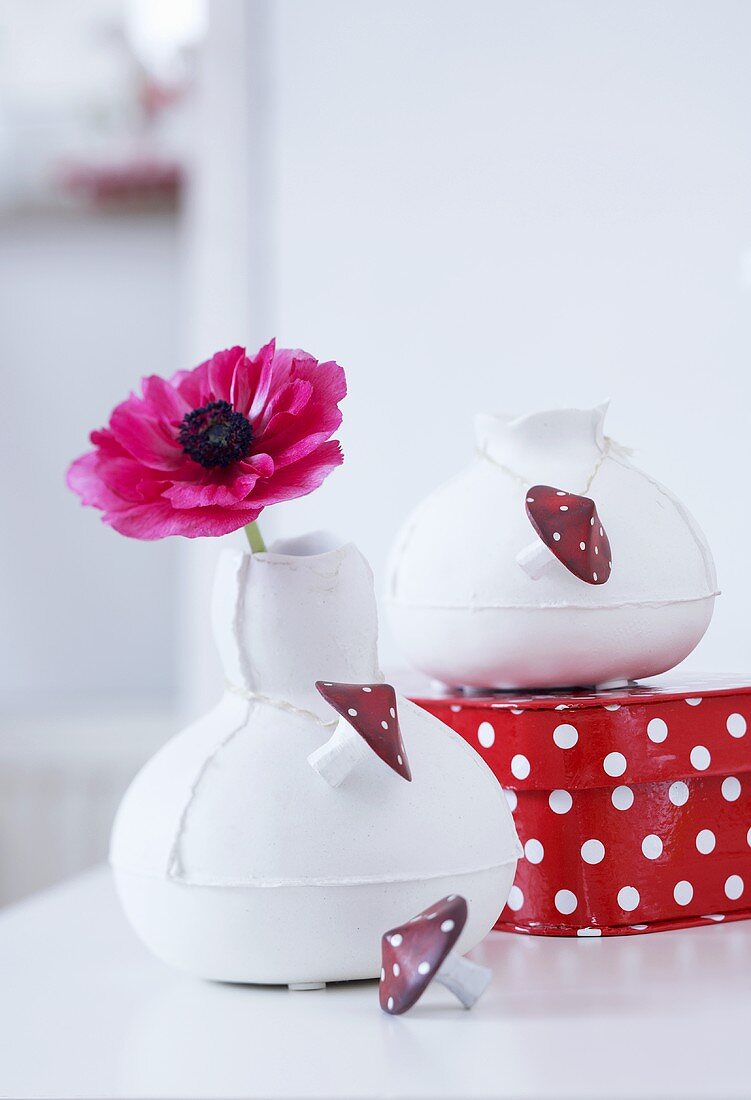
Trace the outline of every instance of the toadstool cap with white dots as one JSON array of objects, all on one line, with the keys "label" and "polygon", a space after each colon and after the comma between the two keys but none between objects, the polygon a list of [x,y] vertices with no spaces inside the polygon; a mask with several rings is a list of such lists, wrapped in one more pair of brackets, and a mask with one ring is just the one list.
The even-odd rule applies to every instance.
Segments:
[{"label": "toadstool cap with white dots", "polygon": [[386,684],[358,684],[336,683],[317,681],[315,686],[324,699],[355,729],[376,755],[405,780],[411,781],[412,776],[402,739],[398,717],[396,696],[393,686]]},{"label": "toadstool cap with white dots", "polygon": [[456,943],[466,923],[468,911],[466,900],[458,895],[450,895],[424,910],[405,924],[389,931],[382,936],[382,968],[379,989],[380,1007],[389,1014],[397,1015],[406,1011],[416,1003]]},{"label": "toadstool cap with white dots", "polygon": [[547,485],[535,485],[528,490],[526,497],[526,511],[532,525],[542,541],[554,555],[574,576],[587,583],[595,585],[604,584],[611,575],[612,557],[610,544],[593,500],[587,497],[575,495]]}]

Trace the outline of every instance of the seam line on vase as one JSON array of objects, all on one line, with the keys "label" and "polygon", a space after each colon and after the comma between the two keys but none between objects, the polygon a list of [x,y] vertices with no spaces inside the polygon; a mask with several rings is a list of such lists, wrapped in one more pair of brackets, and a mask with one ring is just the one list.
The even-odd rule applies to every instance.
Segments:
[{"label": "seam line on vase", "polygon": [[[517,861],[522,850],[515,847],[513,853],[504,861],[469,869],[438,871],[428,873],[412,871],[394,876],[347,876],[339,878],[327,877],[302,877],[213,880],[209,878],[199,878],[188,875],[169,875],[169,880],[188,886],[202,886],[240,888],[244,887],[263,888],[380,885],[446,878],[458,878],[500,869]],[[144,877],[160,879],[164,877],[158,873],[115,864],[115,870],[136,874]]]},{"label": "seam line on vase", "polygon": [[717,588],[702,595],[672,598],[667,600],[643,601],[626,601],[616,604],[587,605],[570,603],[526,604],[495,604],[489,603],[478,605],[456,603],[450,604],[421,603],[414,601],[408,602],[392,598],[386,601],[393,606],[403,608],[433,610],[453,610],[479,612],[486,611],[513,611],[517,610],[530,611],[578,610],[595,612],[628,609],[656,608],[703,601],[721,595],[721,590]]},{"label": "seam line on vase", "polygon": [[311,710],[298,707],[283,699],[264,695],[239,686],[225,679],[225,690],[240,697],[251,703],[257,703],[271,706],[291,714],[311,720],[321,727],[327,730],[333,730],[339,722],[338,717],[326,722]]},{"label": "seam line on vase", "polygon": [[180,847],[189,812],[193,804],[202,780],[216,757],[221,751],[248,723],[252,704],[249,703],[242,721],[217,743],[212,751],[203,761],[191,784],[189,792],[179,818],[167,862],[167,878],[179,878],[181,866]]}]

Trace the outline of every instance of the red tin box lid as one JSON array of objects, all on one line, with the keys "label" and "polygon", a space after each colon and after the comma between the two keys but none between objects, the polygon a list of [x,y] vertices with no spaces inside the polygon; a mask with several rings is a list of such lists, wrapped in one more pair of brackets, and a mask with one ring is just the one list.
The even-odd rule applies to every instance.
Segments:
[{"label": "red tin box lid", "polygon": [[573,790],[714,775],[727,776],[751,770],[751,678],[704,675],[688,682],[661,678],[620,689],[599,692],[573,691],[537,693],[495,693],[484,695],[408,693],[412,700],[462,734],[471,743],[477,745],[504,787],[520,790]]}]

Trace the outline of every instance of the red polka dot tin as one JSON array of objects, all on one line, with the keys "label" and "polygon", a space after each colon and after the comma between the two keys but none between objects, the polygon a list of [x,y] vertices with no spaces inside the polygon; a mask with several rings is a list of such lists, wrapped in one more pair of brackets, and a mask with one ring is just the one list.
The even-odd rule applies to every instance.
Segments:
[{"label": "red polka dot tin", "polygon": [[496,926],[500,930],[547,935],[591,936],[628,934],[751,917],[751,682],[709,677],[685,685],[662,678],[620,690],[442,696],[412,695],[414,701],[453,728],[480,752],[504,788],[524,851],[507,904]]}]

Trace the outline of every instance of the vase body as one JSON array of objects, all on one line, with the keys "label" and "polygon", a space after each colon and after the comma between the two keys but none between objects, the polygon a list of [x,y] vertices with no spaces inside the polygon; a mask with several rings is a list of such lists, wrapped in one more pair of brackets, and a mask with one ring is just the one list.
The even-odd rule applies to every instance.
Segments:
[{"label": "vase body", "polygon": [[213,606],[214,629],[227,677],[227,692],[214,710],[166,744],[136,777],[121,804],[113,830],[110,859],[125,912],[147,946],[164,961],[199,976],[227,981],[290,984],[375,977],[380,971],[380,934],[448,892],[464,893],[471,907],[461,949],[469,949],[494,925],[513,880],[519,843],[502,792],[489,769],[455,733],[404,699],[399,701],[399,719],[414,778],[406,783],[372,753],[338,788],[329,787],[309,765],[306,757],[330,737],[337,718],[315,689],[316,679],[369,684],[383,680],[378,667],[376,610],[370,568],[353,545],[335,547],[316,539],[255,556],[227,552],[220,561]]},{"label": "vase body", "polygon": [[[600,685],[662,673],[684,659],[702,638],[711,618],[717,589],[713,561],[704,536],[687,510],[669,491],[631,464],[625,451],[603,434],[604,406],[589,410],[561,409],[516,419],[480,415],[476,423],[477,457],[467,469],[432,494],[414,511],[397,539],[389,565],[386,600],[394,631],[410,663],[451,687],[510,689]],[[517,564],[516,557],[536,537],[525,511],[526,491],[534,484],[545,484],[593,499],[611,542],[613,570],[606,584],[587,585],[556,561],[535,581]]]}]

